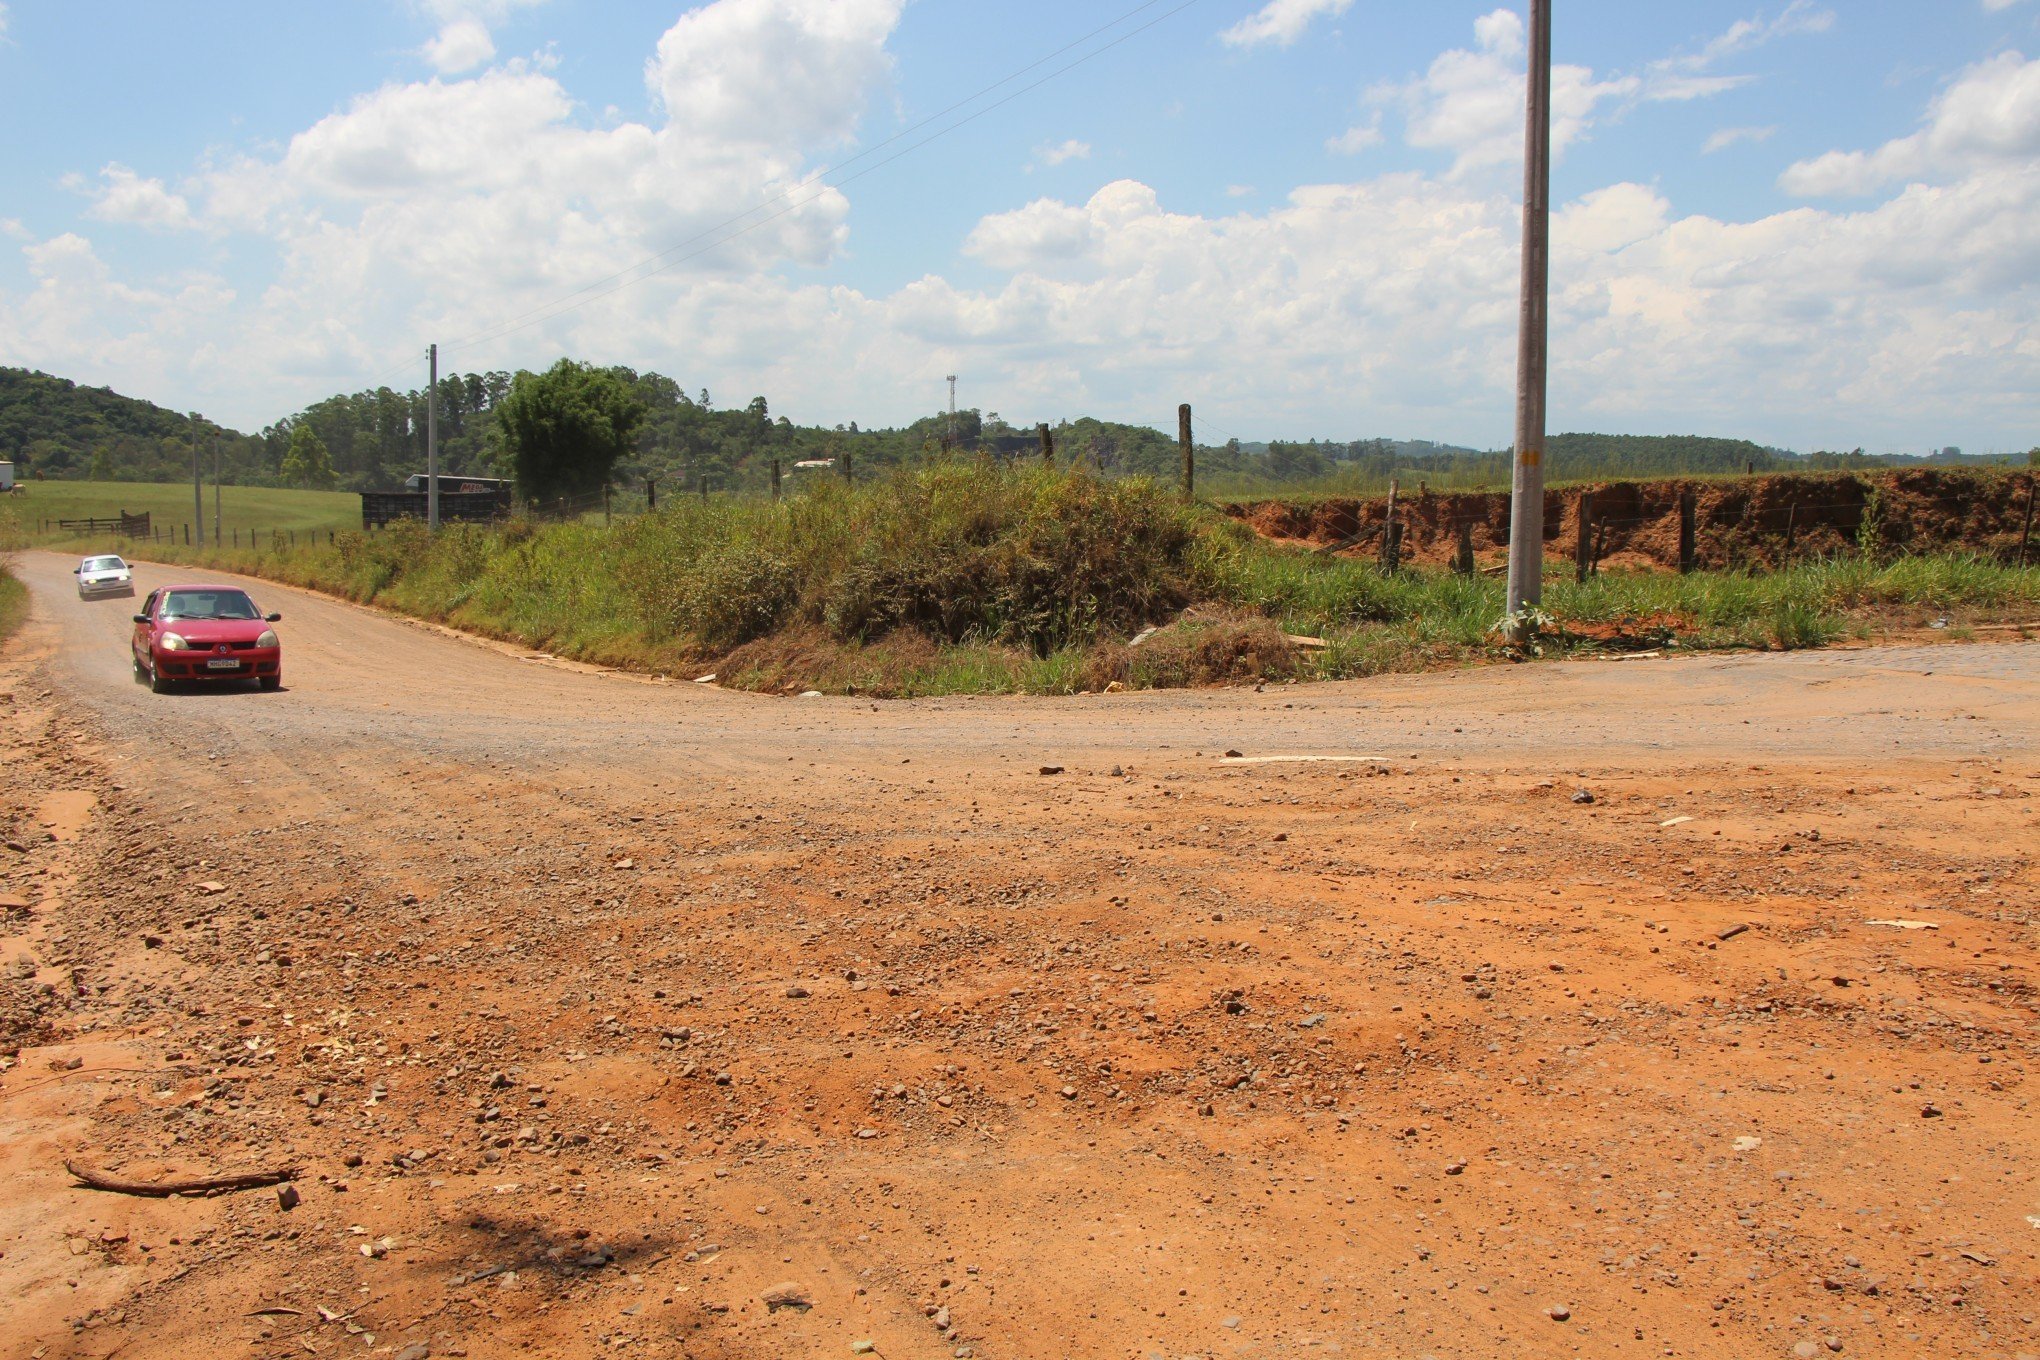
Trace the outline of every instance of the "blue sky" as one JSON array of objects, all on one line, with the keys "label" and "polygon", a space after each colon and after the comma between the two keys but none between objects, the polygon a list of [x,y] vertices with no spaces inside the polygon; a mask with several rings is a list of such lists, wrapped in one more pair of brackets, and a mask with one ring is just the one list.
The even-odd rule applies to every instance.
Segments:
[{"label": "blue sky", "polygon": [[[424,344],[439,341],[448,368],[542,366],[562,353],[663,371],[731,406],[759,393],[800,421],[894,423],[936,408],[954,371],[963,401],[1023,422],[1087,414],[1167,425],[1177,401],[1194,401],[1210,436],[1427,436],[1491,447],[1509,439],[1520,134],[1521,6],[1364,0],[1116,0],[1106,5],[1004,0],[364,0],[331,6],[9,0],[0,16],[0,357],[255,428],[334,391],[418,383]],[[2024,449],[2040,436],[2040,0],[1559,1],[1553,428],[1730,434],[1793,447]],[[768,202],[792,209],[729,243],[554,315],[576,291]],[[895,144],[881,143],[1072,44],[1077,46]],[[831,192],[789,187],[865,151]],[[875,163],[978,109],[981,115],[888,164]],[[1082,65],[991,109],[991,102],[1087,54]]]}]

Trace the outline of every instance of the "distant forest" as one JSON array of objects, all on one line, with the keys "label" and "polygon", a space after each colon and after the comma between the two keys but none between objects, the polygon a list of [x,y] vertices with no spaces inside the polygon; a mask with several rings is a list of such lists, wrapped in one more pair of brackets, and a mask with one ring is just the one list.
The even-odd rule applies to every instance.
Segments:
[{"label": "distant forest", "polygon": [[[285,461],[295,430],[308,424],[323,444],[341,490],[389,490],[426,465],[426,392],[383,388],[326,399],[250,435],[114,393],[24,369],[0,367],[0,457],[15,461],[17,477],[162,482],[189,478],[194,431],[211,479],[215,456],[224,481],[242,485],[289,486]],[[951,448],[1003,457],[1031,457],[1039,447],[1036,431],[970,410],[932,414],[900,428],[806,427],[772,415],[765,397],[719,408],[706,389],[692,395],[663,374],[617,369],[649,409],[633,455],[617,467],[618,484],[639,490],[653,477],[668,491],[764,489],[773,463],[849,458],[858,477]],[[1197,444],[1199,484],[1219,495],[1310,484],[1358,489],[1384,485],[1389,478],[1426,479],[1443,488],[1507,484],[1510,454],[1416,441],[1374,439]],[[1736,439],[1564,433],[1550,440],[1550,465],[1558,477],[1575,478],[1813,470],[1931,463],[1968,464],[2011,461],[1946,450],[1930,455],[1871,455],[1859,450],[1801,455]],[[450,474],[507,475],[494,408],[509,391],[514,374],[493,372],[441,378],[438,415],[442,464]],[[1175,476],[1181,459],[1175,438],[1156,429],[1084,418],[1053,426],[1055,457],[1114,475]]]}]

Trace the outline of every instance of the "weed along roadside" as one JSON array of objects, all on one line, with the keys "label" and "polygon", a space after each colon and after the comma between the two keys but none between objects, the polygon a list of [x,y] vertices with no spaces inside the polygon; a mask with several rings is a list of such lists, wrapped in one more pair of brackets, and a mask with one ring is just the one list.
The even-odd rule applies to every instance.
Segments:
[{"label": "weed along roadside", "polygon": [[[275,579],[597,664],[675,675],[713,672],[724,686],[797,694],[811,689],[889,697],[960,693],[1058,693],[1351,677],[1525,657],[1493,637],[1503,587],[1493,576],[1435,567],[1418,533],[1405,540],[1418,565],[1387,571],[1365,543],[1334,554],[1257,533],[1259,516],[1182,503],[1172,487],[1060,469],[943,460],[852,487],[832,479],[791,498],[676,497],[654,512],[614,523],[513,521],[499,526],[449,525],[435,538],[417,523],[248,549],[156,546],[146,555]],[[2040,571],[1960,550],[1899,556],[1812,541],[1805,554],[1776,571],[1702,569],[1687,575],[1611,559],[1575,576],[1555,570],[1571,543],[1553,539],[1548,632],[1530,652],[1543,656],[1732,648],[1793,649],[1916,631],[1956,636],[2040,619]]]}]

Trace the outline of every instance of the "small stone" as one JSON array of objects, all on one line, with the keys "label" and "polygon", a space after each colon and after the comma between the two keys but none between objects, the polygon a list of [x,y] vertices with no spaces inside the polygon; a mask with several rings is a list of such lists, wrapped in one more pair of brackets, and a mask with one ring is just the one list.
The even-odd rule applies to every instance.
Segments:
[{"label": "small stone", "polygon": [[946,1333],[951,1329],[952,1323],[951,1317],[948,1307],[938,1307],[931,1319],[938,1332]]},{"label": "small stone", "polygon": [[1591,791],[1583,788],[1578,790],[1572,795],[1571,800],[1575,805],[1588,805],[1596,803],[1596,797]]},{"label": "small stone", "polygon": [[613,867],[617,870],[631,870],[636,867],[634,859],[628,858],[624,858],[617,861]]},{"label": "small stone", "polygon": [[787,986],[785,994],[790,999],[802,999],[809,998],[812,994],[807,987],[797,984]]},{"label": "small stone", "polygon": [[1059,1093],[1065,1100],[1072,1100],[1076,1098],[1078,1094],[1078,1089],[1070,1085],[1066,1085],[1060,1089]]},{"label": "small stone", "polygon": [[1243,757],[1243,753],[1237,749],[1229,749],[1224,753],[1224,757],[1228,759],[1238,759]]},{"label": "small stone", "polygon": [[1807,1339],[1794,1344],[1793,1355],[1799,1360],[1813,1360],[1820,1352],[1820,1345]]},{"label": "small stone", "polygon": [[1828,1336],[1822,1341],[1827,1350],[1833,1353],[1839,1353],[1845,1348],[1842,1340],[1836,1336]]},{"label": "small stone", "polygon": [[1923,1106],[1920,1113],[1922,1118],[1938,1118],[1943,1116],[1943,1111],[1936,1105],[1929,1103]]},{"label": "small stone", "polygon": [[1238,1330],[1242,1325],[1242,1319],[1237,1316],[1228,1316],[1222,1320],[1220,1325],[1225,1328],[1231,1330]]},{"label": "small stone", "polygon": [[868,1340],[855,1340],[850,1343],[850,1350],[852,1354],[859,1355],[874,1354],[877,1348],[875,1342]]},{"label": "small stone", "polygon": [[854,1136],[858,1139],[863,1140],[875,1139],[878,1135],[878,1131],[869,1127],[857,1129]]},{"label": "small stone", "polygon": [[1058,765],[1042,765],[1039,770],[1039,774],[1043,776],[1054,776],[1064,773],[1065,767]]},{"label": "small stone", "polygon": [[396,1353],[392,1360],[429,1360],[431,1352],[428,1343],[422,1342],[416,1342],[405,1347]]},{"label": "small stone", "polygon": [[1570,1319],[1571,1315],[1570,1309],[1563,1305],[1553,1305],[1545,1310],[1548,1317],[1557,1322],[1564,1322]]},{"label": "small stone", "polygon": [[301,1194],[294,1185],[285,1184],[277,1188],[277,1197],[280,1209],[284,1211],[290,1211],[299,1205],[302,1199]]},{"label": "small stone", "polygon": [[1447,1176],[1458,1176],[1463,1174],[1468,1164],[1465,1159],[1456,1159],[1445,1166],[1444,1171]]},{"label": "small stone", "polygon": [[226,892],[225,885],[216,881],[206,881],[198,884],[197,891],[204,895],[216,895]]}]

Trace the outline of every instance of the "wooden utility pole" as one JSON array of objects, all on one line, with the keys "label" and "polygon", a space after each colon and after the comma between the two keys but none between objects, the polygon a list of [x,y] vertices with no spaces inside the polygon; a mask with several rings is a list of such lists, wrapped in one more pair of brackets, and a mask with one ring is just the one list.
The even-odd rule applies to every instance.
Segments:
[{"label": "wooden utility pole", "polygon": [[218,541],[222,521],[221,504],[221,460],[219,439],[216,432],[213,442],[215,469],[215,497],[214,542]]},{"label": "wooden utility pole", "polygon": [[1583,491],[1578,494],[1575,550],[1576,564],[1576,581],[1584,584],[1594,564],[1593,532],[1593,507],[1594,499],[1592,491]]},{"label": "wooden utility pole", "polygon": [[782,492],[781,481],[782,476],[780,460],[774,457],[770,464],[770,481],[772,498],[776,503],[781,497]]},{"label": "wooden utility pole", "polygon": [[2026,505],[2019,549],[2019,564],[2023,567],[2027,563],[2035,510],[2035,479],[2029,478],[2027,482],[2027,490]]},{"label": "wooden utility pole", "polygon": [[1044,466],[1053,467],[1054,463],[1054,453],[1052,436],[1049,425],[1044,421],[1038,424],[1038,433],[1041,454]]},{"label": "wooden utility pole", "polygon": [[843,455],[843,474],[845,482],[849,484],[854,484],[854,471],[852,463],[852,455],[846,451]]},{"label": "wooden utility pole", "polygon": [[440,525],[437,442],[437,347],[435,343],[429,346],[428,434],[428,529],[436,531]]},{"label": "wooden utility pole", "polygon": [[189,417],[191,433],[192,465],[195,514],[195,521],[198,527],[198,546],[204,547],[204,521],[201,470],[198,437],[198,415],[194,412]]},{"label": "wooden utility pole", "polygon": [[1179,442],[1181,454],[1183,495],[1186,501],[1194,500],[1194,483],[1195,477],[1192,408],[1189,403],[1179,405]]},{"label": "wooden utility pole", "polygon": [[656,493],[657,477],[647,477],[646,481],[647,501],[648,512],[655,512],[657,508]]},{"label": "wooden utility pole", "polygon": [[1530,0],[1527,88],[1527,119],[1517,402],[1509,564],[1506,609],[1513,614],[1540,604],[1543,564],[1544,496],[1548,339],[1550,127],[1552,0]]}]

